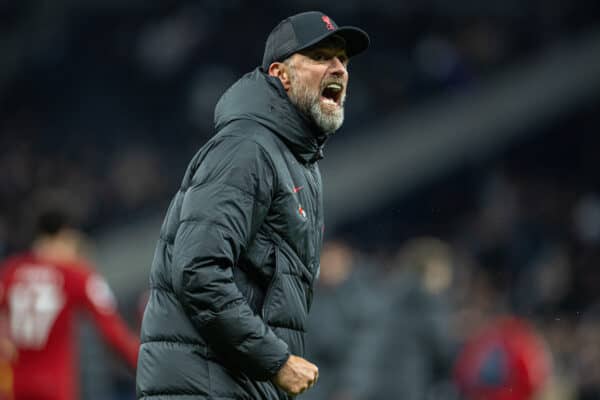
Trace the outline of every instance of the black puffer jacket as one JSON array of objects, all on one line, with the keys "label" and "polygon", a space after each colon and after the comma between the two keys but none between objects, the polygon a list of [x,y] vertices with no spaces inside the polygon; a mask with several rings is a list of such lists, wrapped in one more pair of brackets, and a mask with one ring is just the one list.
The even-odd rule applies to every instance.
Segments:
[{"label": "black puffer jacket", "polygon": [[202,147],[190,163],[180,189],[171,202],[161,230],[150,275],[150,297],[143,319],[137,378],[137,397],[143,399],[282,399],[289,398],[269,381],[291,354],[302,356],[304,352],[304,334],[315,278],[318,274],[323,225],[321,178],[316,162],[320,157],[324,136],[297,112],[277,79],[268,76],[258,69],[242,77],[223,96],[217,105],[215,115],[217,134]]}]

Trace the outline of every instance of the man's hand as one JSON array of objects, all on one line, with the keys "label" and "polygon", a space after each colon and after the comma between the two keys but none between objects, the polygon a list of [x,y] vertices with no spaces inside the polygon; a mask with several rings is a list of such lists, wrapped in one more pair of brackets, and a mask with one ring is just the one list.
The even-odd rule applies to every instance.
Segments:
[{"label": "man's hand", "polygon": [[290,355],[286,363],[272,379],[273,383],[290,395],[297,395],[305,391],[314,385],[318,378],[318,370],[317,366],[298,356]]}]

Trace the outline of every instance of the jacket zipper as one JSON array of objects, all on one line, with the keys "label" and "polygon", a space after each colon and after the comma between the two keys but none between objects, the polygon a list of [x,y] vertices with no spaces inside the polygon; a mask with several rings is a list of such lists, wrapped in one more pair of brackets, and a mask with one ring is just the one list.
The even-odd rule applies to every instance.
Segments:
[{"label": "jacket zipper", "polygon": [[316,265],[315,260],[318,256],[317,251],[319,247],[319,244],[321,241],[322,232],[319,226],[320,217],[318,207],[319,198],[317,188],[317,184],[315,176],[315,172],[316,168],[315,164],[310,164],[306,166],[309,171],[311,192],[312,192],[312,197],[314,200],[312,209],[315,219],[312,225],[312,228],[315,233],[314,237],[316,238],[313,244],[313,249],[314,253],[311,258],[309,262],[312,277],[311,286],[314,281],[316,271],[315,270]]}]

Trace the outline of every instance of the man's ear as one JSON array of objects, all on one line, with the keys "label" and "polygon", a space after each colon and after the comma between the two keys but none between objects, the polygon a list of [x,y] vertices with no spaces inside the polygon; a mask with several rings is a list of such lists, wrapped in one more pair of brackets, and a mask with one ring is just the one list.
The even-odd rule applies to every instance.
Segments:
[{"label": "man's ear", "polygon": [[291,85],[290,74],[287,65],[281,62],[274,62],[269,66],[268,73],[271,77],[272,76],[279,78],[285,90],[288,91]]}]

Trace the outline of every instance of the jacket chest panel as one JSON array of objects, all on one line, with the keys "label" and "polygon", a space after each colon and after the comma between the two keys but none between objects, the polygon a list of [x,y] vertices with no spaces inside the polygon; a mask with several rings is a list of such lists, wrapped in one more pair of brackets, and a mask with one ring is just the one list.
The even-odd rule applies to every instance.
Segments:
[{"label": "jacket chest panel", "polygon": [[313,177],[313,173],[310,168],[299,163],[295,159],[287,161],[286,168],[281,169],[278,178],[279,183],[276,195],[271,206],[270,219],[270,224],[282,238],[286,240],[297,254],[307,265],[314,262],[319,246],[316,242],[320,240],[320,228],[322,221],[319,206],[321,195],[320,183]]},{"label": "jacket chest panel", "polygon": [[272,204],[271,225],[283,239],[289,243],[303,260],[306,259],[306,251],[310,244],[315,216],[314,211],[313,201],[306,193],[302,193],[305,187],[305,182],[299,181],[293,182],[290,180],[283,186]]}]

